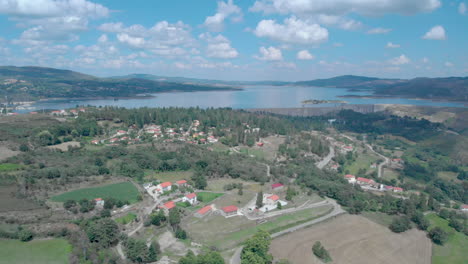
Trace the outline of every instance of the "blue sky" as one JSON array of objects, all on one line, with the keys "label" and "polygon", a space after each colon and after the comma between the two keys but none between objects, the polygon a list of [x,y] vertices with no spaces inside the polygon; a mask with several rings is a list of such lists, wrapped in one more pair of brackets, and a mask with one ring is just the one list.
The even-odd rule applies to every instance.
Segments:
[{"label": "blue sky", "polygon": [[330,77],[347,74],[399,78],[455,76],[468,76],[468,1],[416,0],[228,0],[221,1],[203,0],[184,0],[158,1],[138,0],[128,1],[106,0],[0,0],[0,65],[34,65],[70,69],[100,76],[109,76],[133,73],[148,73],[160,75],[232,80],[304,80]]}]

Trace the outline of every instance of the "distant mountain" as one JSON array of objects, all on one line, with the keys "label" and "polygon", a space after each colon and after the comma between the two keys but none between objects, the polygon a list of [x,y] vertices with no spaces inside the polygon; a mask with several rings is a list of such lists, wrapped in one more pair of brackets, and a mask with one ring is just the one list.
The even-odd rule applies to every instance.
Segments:
[{"label": "distant mountain", "polygon": [[174,91],[179,92],[204,91],[223,90],[238,90],[238,88],[227,86],[219,86],[204,84],[183,84],[179,82],[175,82],[159,80],[151,80],[140,78],[114,79],[110,78],[101,78],[72,71],[58,69],[39,67],[19,67],[7,66],[5,67],[0,67],[0,99],[7,97],[16,101],[21,100],[34,100],[42,98],[81,98],[104,97],[129,97],[141,94],[145,94]]},{"label": "distant mountain", "polygon": [[111,77],[109,78],[116,79],[141,78],[142,79],[161,81],[165,81],[181,83],[192,84],[199,84],[222,85],[228,85],[232,86],[243,85],[269,85],[278,86],[289,85],[293,82],[271,81],[231,81],[217,80],[203,79],[180,77],[175,77],[161,76],[149,74],[129,74],[131,75],[117,76]]}]

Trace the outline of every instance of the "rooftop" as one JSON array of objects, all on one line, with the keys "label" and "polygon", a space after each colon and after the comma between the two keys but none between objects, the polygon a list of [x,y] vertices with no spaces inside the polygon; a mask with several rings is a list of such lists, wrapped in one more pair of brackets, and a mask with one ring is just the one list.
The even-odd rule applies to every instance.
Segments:
[{"label": "rooftop", "polygon": [[228,213],[233,212],[238,210],[238,208],[236,206],[232,205],[224,207],[221,209],[226,213]]},{"label": "rooftop", "polygon": [[189,193],[191,194],[187,194],[186,196],[188,199],[192,199],[196,197],[197,196],[196,193]]},{"label": "rooftop", "polygon": [[212,208],[212,206],[210,205],[208,205],[204,207],[197,211],[198,214],[203,215],[210,211]]}]

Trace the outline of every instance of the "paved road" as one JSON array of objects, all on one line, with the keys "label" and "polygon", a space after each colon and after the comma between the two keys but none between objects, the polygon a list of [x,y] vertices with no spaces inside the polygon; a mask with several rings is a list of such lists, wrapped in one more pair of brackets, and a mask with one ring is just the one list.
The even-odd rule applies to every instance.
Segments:
[{"label": "paved road", "polygon": [[331,160],[335,156],[335,152],[333,146],[330,145],[329,148],[329,153],[325,158],[320,161],[316,163],[316,165],[319,169],[323,169]]},{"label": "paved road", "polygon": [[[340,205],[336,203],[336,201],[326,198],[328,203],[333,205],[333,211],[328,214],[310,221],[287,229],[270,235],[272,236],[270,237],[274,238],[293,232],[297,231],[301,229],[305,228],[317,223],[324,221],[328,219],[339,215],[345,213],[345,212],[341,207]],[[240,247],[235,250],[234,254],[231,258],[230,260],[230,264],[241,264],[241,254],[243,247]]]},{"label": "paved road", "polygon": [[390,160],[389,158],[375,151],[371,145],[367,144],[365,145],[374,153],[380,157],[384,159],[384,162],[380,163],[377,168],[378,173],[378,177],[381,178],[383,175],[383,166],[389,164]]}]

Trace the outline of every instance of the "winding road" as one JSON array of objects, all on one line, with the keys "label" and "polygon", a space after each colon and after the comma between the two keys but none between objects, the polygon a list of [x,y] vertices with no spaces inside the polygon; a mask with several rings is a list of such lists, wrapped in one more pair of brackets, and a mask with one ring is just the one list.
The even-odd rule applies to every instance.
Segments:
[{"label": "winding road", "polygon": [[316,163],[316,165],[319,169],[323,169],[334,157],[335,155],[335,151],[332,145],[330,145],[329,148],[329,153],[325,158],[320,161]]}]

